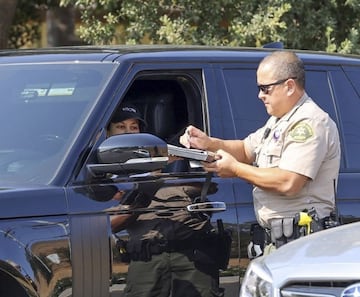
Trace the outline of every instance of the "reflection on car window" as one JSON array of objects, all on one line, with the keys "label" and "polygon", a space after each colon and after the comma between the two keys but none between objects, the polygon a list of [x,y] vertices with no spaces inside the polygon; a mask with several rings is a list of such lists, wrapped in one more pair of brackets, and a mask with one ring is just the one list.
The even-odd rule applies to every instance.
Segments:
[{"label": "reflection on car window", "polygon": [[112,72],[114,66],[110,64],[88,63],[76,63],[72,64],[32,64],[0,65],[0,83],[1,97],[0,122],[3,127],[8,127],[0,132],[1,143],[0,148],[0,177],[2,181],[17,182],[26,182],[47,183],[60,165],[66,150],[74,139],[90,109],[95,102]]}]

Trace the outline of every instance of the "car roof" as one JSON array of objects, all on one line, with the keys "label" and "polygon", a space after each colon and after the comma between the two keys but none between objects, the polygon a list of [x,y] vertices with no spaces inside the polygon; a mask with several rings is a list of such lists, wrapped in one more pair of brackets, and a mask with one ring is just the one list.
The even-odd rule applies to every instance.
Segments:
[{"label": "car roof", "polygon": [[[164,59],[184,62],[188,61],[215,62],[257,62],[262,58],[271,52],[280,49],[272,48],[238,47],[212,46],[195,46],[153,45],[136,45],[132,46],[120,45],[115,46],[72,46],[34,49],[0,50],[0,63],[11,63],[15,60],[19,63],[53,62],[80,61],[87,62],[111,62],[127,60],[135,60],[140,61],[145,59],[155,61]],[[347,55],[301,50],[294,50],[306,63],[337,65],[360,65],[360,56],[352,55]]]}]

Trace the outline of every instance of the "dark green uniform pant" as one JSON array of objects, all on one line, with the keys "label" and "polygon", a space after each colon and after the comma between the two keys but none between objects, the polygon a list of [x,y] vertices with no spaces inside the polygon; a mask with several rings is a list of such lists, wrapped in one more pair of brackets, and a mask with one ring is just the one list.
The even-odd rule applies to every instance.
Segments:
[{"label": "dark green uniform pant", "polygon": [[130,263],[125,290],[124,297],[169,297],[171,293],[171,297],[206,297],[223,296],[223,292],[219,287],[219,273],[216,267],[200,263],[196,263],[190,260],[184,253],[174,252],[165,252],[159,255],[153,255],[151,261],[146,262],[142,261],[133,261]]}]

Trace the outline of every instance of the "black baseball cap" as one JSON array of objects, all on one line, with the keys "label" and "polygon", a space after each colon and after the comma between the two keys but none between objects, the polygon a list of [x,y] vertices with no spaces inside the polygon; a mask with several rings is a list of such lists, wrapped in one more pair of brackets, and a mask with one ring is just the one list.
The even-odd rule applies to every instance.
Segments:
[{"label": "black baseball cap", "polygon": [[141,114],[141,113],[137,107],[133,105],[129,104],[125,104],[125,105],[120,106],[116,112],[113,116],[111,120],[111,123],[116,123],[121,122],[128,119],[136,119],[138,120],[144,129],[147,125]]}]

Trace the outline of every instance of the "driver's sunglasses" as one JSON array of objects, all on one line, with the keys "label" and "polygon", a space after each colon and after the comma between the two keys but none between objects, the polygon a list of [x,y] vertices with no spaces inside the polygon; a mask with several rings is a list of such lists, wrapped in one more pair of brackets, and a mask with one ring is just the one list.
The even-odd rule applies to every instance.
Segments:
[{"label": "driver's sunglasses", "polygon": [[290,79],[297,79],[297,77],[289,77],[289,78],[278,80],[272,83],[268,84],[258,85],[258,90],[267,95],[268,93],[269,95],[270,87],[272,86],[279,85],[285,82]]}]

